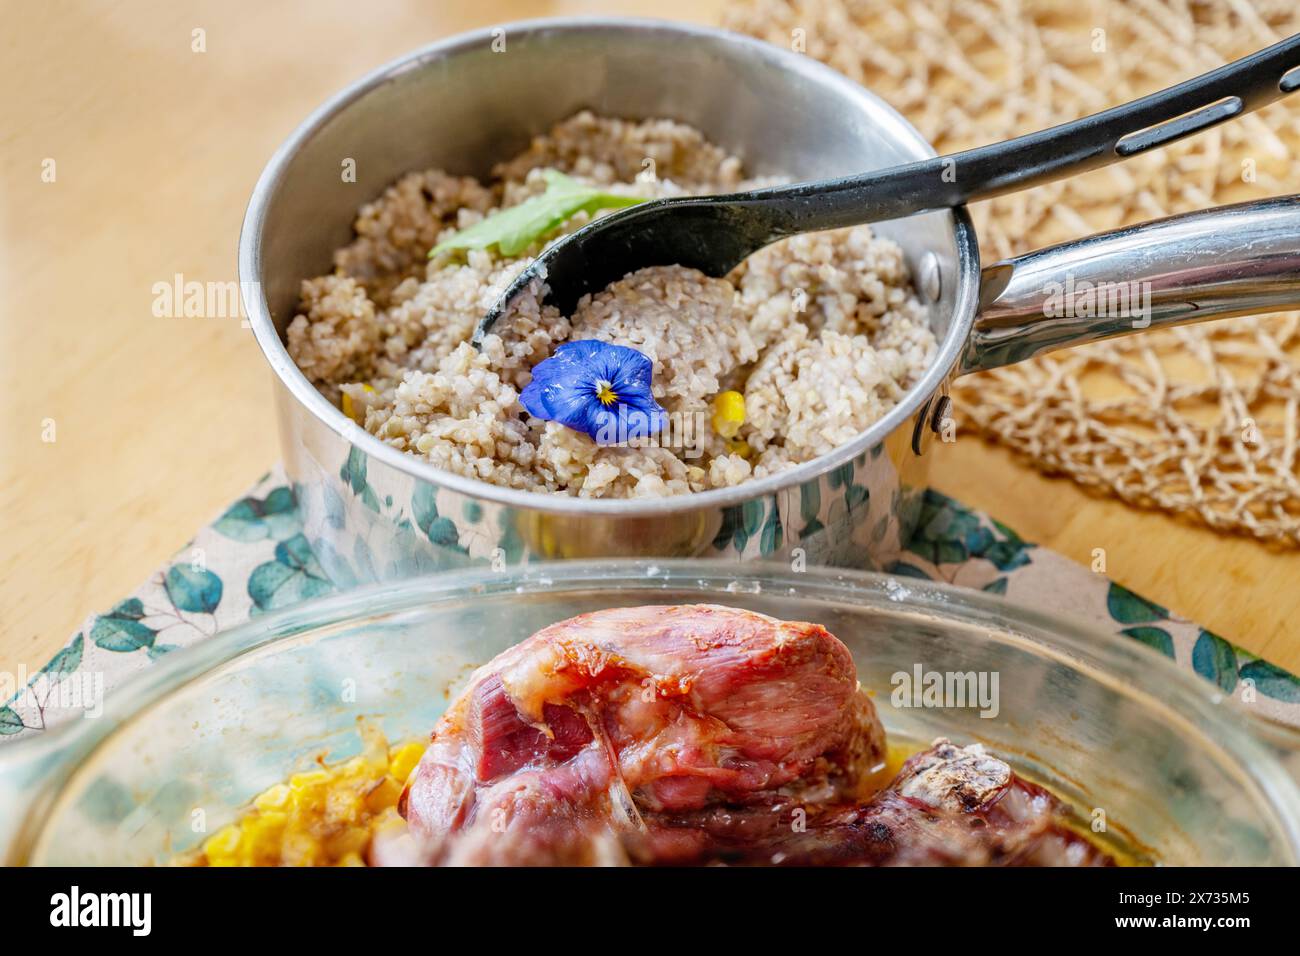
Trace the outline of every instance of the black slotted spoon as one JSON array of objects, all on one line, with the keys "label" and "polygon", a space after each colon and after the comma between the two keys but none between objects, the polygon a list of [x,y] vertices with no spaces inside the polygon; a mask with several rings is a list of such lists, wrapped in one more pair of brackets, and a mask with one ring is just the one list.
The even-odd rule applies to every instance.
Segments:
[{"label": "black slotted spoon", "polygon": [[1300,88],[1300,39],[1298,35],[1171,88],[1078,120],[1002,142],[877,171],[840,178],[760,189],[736,194],[652,200],[600,218],[549,247],[515,279],[476,327],[472,341],[476,348],[521,294],[531,289],[567,315],[581,298],[638,269],[658,265],[683,265],[715,277],[724,276],[757,249],[792,235],[905,217],[1002,195],[1103,166],[1172,142],[1267,105]]}]

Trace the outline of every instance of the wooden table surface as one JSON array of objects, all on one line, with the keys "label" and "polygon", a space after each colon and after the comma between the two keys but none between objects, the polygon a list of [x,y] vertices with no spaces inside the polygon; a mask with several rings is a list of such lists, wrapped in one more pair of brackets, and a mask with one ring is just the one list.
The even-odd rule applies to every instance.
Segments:
[{"label": "wooden table surface", "polygon": [[[268,373],[250,332],[236,319],[155,318],[152,287],[173,277],[224,282],[235,278],[235,247],[243,210],[257,175],[277,144],[309,110],[357,75],[415,46],[460,30],[543,14],[620,13],[714,21],[723,0],[484,0],[472,5],[445,0],[232,4],[137,0],[130,2],[45,3],[10,6],[0,48],[5,121],[0,131],[0,359],[6,404],[0,430],[0,671],[42,665],[84,619],[125,595],[278,459]],[[1105,548],[1112,578],[1291,670],[1299,670],[1300,552],[1283,553],[1084,493],[1069,481],[1047,479],[1012,455],[969,434],[937,450],[937,487],[1005,521],[1026,537],[1087,563],[1094,548]],[[206,52],[193,51],[195,30],[201,30]]]}]

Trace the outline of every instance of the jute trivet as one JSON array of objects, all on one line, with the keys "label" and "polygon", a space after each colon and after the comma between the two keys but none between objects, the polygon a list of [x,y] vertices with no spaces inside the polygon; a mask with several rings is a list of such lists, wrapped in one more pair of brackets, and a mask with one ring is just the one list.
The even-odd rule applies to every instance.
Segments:
[{"label": "jute trivet", "polygon": [[[1292,312],[1149,333],[1078,348],[959,381],[955,393],[960,413],[986,434],[1028,455],[1044,472],[1061,473],[1130,502],[1196,518],[1213,527],[1289,544],[1300,544],[1300,480],[1295,469],[1300,395],[1300,316]],[[1079,2],[994,0],[741,0],[727,9],[724,24],[819,58],[876,91],[907,116],[943,152],[979,145],[1076,118],[1172,84],[1300,31],[1300,6],[1293,0],[1084,0]],[[974,207],[985,262],[1120,225],[1214,205],[1300,191],[1300,106],[1294,99],[1120,165]]]}]

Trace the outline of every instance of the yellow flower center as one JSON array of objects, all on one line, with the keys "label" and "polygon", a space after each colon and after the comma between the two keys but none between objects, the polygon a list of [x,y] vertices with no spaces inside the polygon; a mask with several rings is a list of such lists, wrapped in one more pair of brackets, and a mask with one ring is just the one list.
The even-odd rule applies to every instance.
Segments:
[{"label": "yellow flower center", "polygon": [[596,395],[599,401],[605,406],[611,405],[618,401],[618,397],[609,381],[605,380],[600,380],[596,382]]}]

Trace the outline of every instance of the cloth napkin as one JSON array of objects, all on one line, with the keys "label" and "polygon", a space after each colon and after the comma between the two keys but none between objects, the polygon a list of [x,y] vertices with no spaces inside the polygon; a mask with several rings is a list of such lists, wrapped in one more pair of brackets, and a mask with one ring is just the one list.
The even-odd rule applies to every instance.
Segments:
[{"label": "cloth napkin", "polygon": [[[303,535],[293,490],[279,467],[268,474],[196,536],[132,594],[107,611],[90,616],[62,649],[35,674],[0,675],[0,742],[19,739],[78,716],[96,716],[105,693],[164,656],[263,613],[335,590]],[[922,518],[905,556],[889,569],[894,575],[930,579],[995,593],[1052,614],[1065,613],[1153,648],[1265,716],[1300,727],[1300,678],[1056,553],[1023,540],[1012,529],[931,489],[925,493]]]}]

